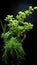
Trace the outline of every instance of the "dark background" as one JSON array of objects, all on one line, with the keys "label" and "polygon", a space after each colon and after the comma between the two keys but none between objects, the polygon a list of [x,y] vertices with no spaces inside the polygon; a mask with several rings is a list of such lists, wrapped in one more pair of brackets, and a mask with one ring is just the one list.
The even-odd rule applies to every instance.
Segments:
[{"label": "dark background", "polygon": [[[26,39],[24,40],[24,42],[23,42],[23,47],[27,55],[26,57],[26,60],[28,61],[24,62],[24,64],[23,64],[24,65],[24,64],[33,64],[36,63],[36,60],[37,58],[36,58],[36,48],[37,48],[37,11],[35,10],[32,15],[29,16],[26,18],[26,21],[33,23],[34,26],[33,29],[30,32],[27,33],[27,36]],[[25,10],[28,9],[29,6],[33,6],[34,7],[34,6],[37,6],[37,0],[0,0],[0,23],[2,20],[3,24],[5,23],[3,21],[4,21],[4,19],[6,17],[6,15],[9,15],[10,14],[10,15],[14,15],[14,18],[15,16],[18,13],[18,11],[23,11]],[[2,39],[0,39],[1,43],[0,43],[0,47],[2,49],[3,46]],[[0,27],[1,29],[0,29],[1,31],[0,31],[0,34],[2,33],[2,27]],[[2,56],[2,52],[0,52],[1,55]],[[2,63],[0,65],[2,64]],[[23,63],[23,62],[22,62]]]}]

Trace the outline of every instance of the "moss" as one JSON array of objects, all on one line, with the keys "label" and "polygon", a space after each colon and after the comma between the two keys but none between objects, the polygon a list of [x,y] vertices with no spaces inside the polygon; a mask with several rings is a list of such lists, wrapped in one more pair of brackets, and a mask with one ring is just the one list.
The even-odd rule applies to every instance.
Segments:
[{"label": "moss", "polygon": [[[1,36],[4,40],[4,44],[5,42],[4,47],[4,51],[2,57],[3,62],[4,61],[6,65],[9,63],[7,62],[11,62],[12,64],[13,65],[14,64],[15,65],[15,60],[17,59],[18,62],[21,62],[21,59],[26,59],[24,57],[25,53],[24,49],[22,47],[22,43],[24,38],[26,38],[26,32],[31,30],[33,28],[33,24],[26,22],[25,21],[26,17],[32,14],[33,11],[37,9],[37,7],[34,7],[30,6],[29,9],[23,12],[19,11],[21,12],[18,12],[18,13],[15,17],[14,19],[13,15],[6,15],[8,16],[4,19],[7,23],[8,21],[7,26],[5,23],[4,28],[2,24],[3,32],[1,35]],[[20,39],[22,35],[23,36],[24,36],[22,40]],[[8,28],[8,29],[5,28],[9,27]],[[20,26],[20,24],[21,24],[21,25]],[[21,43],[21,41],[22,41],[22,42]],[[10,60],[11,60],[12,61],[10,61]]]}]

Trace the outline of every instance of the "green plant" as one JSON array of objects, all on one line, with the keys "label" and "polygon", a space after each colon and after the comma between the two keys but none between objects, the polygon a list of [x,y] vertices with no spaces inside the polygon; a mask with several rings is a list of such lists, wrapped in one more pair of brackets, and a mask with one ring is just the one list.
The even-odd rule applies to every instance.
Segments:
[{"label": "green plant", "polygon": [[[11,61],[12,65],[14,64],[16,59],[17,59],[18,63],[22,61],[20,60],[25,58],[24,57],[25,53],[23,48],[22,47],[23,37],[25,40],[26,36],[26,32],[31,30],[33,28],[33,24],[26,22],[25,21],[26,17],[30,15],[31,13],[32,15],[32,13],[36,8],[37,10],[37,7],[33,7],[33,9],[31,5],[29,8],[29,9],[23,12],[20,11],[20,13],[19,11],[15,18],[13,18],[13,15],[6,15],[8,16],[4,19],[7,23],[7,26],[5,23],[4,28],[2,24],[3,32],[1,36],[4,40],[4,44],[5,42],[4,47],[4,52],[2,56],[2,59],[5,63],[7,65],[9,61],[9,57],[11,57]],[[21,37],[21,36],[23,36],[22,40]]]}]

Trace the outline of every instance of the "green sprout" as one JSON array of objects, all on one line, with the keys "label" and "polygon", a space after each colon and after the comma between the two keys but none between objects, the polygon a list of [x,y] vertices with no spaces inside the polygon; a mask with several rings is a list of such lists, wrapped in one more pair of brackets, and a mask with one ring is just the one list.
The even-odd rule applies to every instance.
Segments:
[{"label": "green sprout", "polygon": [[[9,59],[10,61],[9,57],[11,57],[11,61],[12,65],[16,65],[14,64],[16,59],[17,59],[18,63],[21,62],[22,59],[26,59],[24,57],[26,54],[22,46],[22,43],[23,41],[26,37],[26,32],[31,30],[33,28],[33,24],[29,23],[25,21],[26,17],[32,14],[33,11],[37,9],[37,7],[33,7],[31,6],[28,8],[29,9],[23,12],[22,11],[18,12],[18,13],[15,17],[14,19],[13,15],[6,15],[8,16],[4,19],[7,23],[6,28],[4,25],[4,28],[2,24],[3,30],[3,34],[2,32],[1,36],[3,39],[5,44],[4,45],[4,52],[2,56],[2,60],[4,61],[6,65],[8,64],[9,61],[10,63]],[[21,36],[23,36],[22,40],[21,37]],[[8,29],[7,30],[7,28],[8,28]]]}]

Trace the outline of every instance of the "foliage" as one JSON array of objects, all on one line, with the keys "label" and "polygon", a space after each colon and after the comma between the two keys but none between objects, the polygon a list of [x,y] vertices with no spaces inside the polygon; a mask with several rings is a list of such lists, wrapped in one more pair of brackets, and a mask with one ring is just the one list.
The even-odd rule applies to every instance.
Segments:
[{"label": "foliage", "polygon": [[[22,49],[22,44],[16,39],[12,37],[8,42],[9,43],[5,44],[4,49],[5,49],[4,53],[2,57],[3,57],[3,62],[5,58],[5,63],[6,65],[8,61],[7,60],[9,56],[9,53],[11,55],[12,59],[11,61],[14,63],[14,59],[15,61],[17,57],[18,62],[19,61],[23,58],[25,53],[24,52],[23,47]],[[16,57],[16,55],[17,55],[17,56]]]},{"label": "foliage", "polygon": [[[26,22],[25,21],[26,17],[30,15],[31,13],[32,15],[32,13],[36,8],[37,10],[37,7],[33,7],[33,9],[31,5],[29,8],[29,9],[23,12],[20,11],[20,13],[19,11],[15,18],[13,18],[13,15],[7,15],[7,18],[6,16],[5,20],[7,23],[6,27],[4,25],[3,29],[4,29],[2,35],[1,36],[4,40],[5,45],[4,46],[4,52],[2,58],[6,65],[8,64],[9,59],[8,59],[10,54],[11,58],[12,56],[12,60],[10,61],[12,61],[12,65],[14,64],[14,62],[16,59],[16,57],[19,63],[19,61],[22,62],[20,60],[24,58],[25,53],[23,47],[22,49],[22,44],[20,43],[22,43],[20,39],[20,37],[26,35],[26,32],[31,30],[33,28],[33,24]],[[8,30],[6,29],[5,28],[8,28]]]}]

